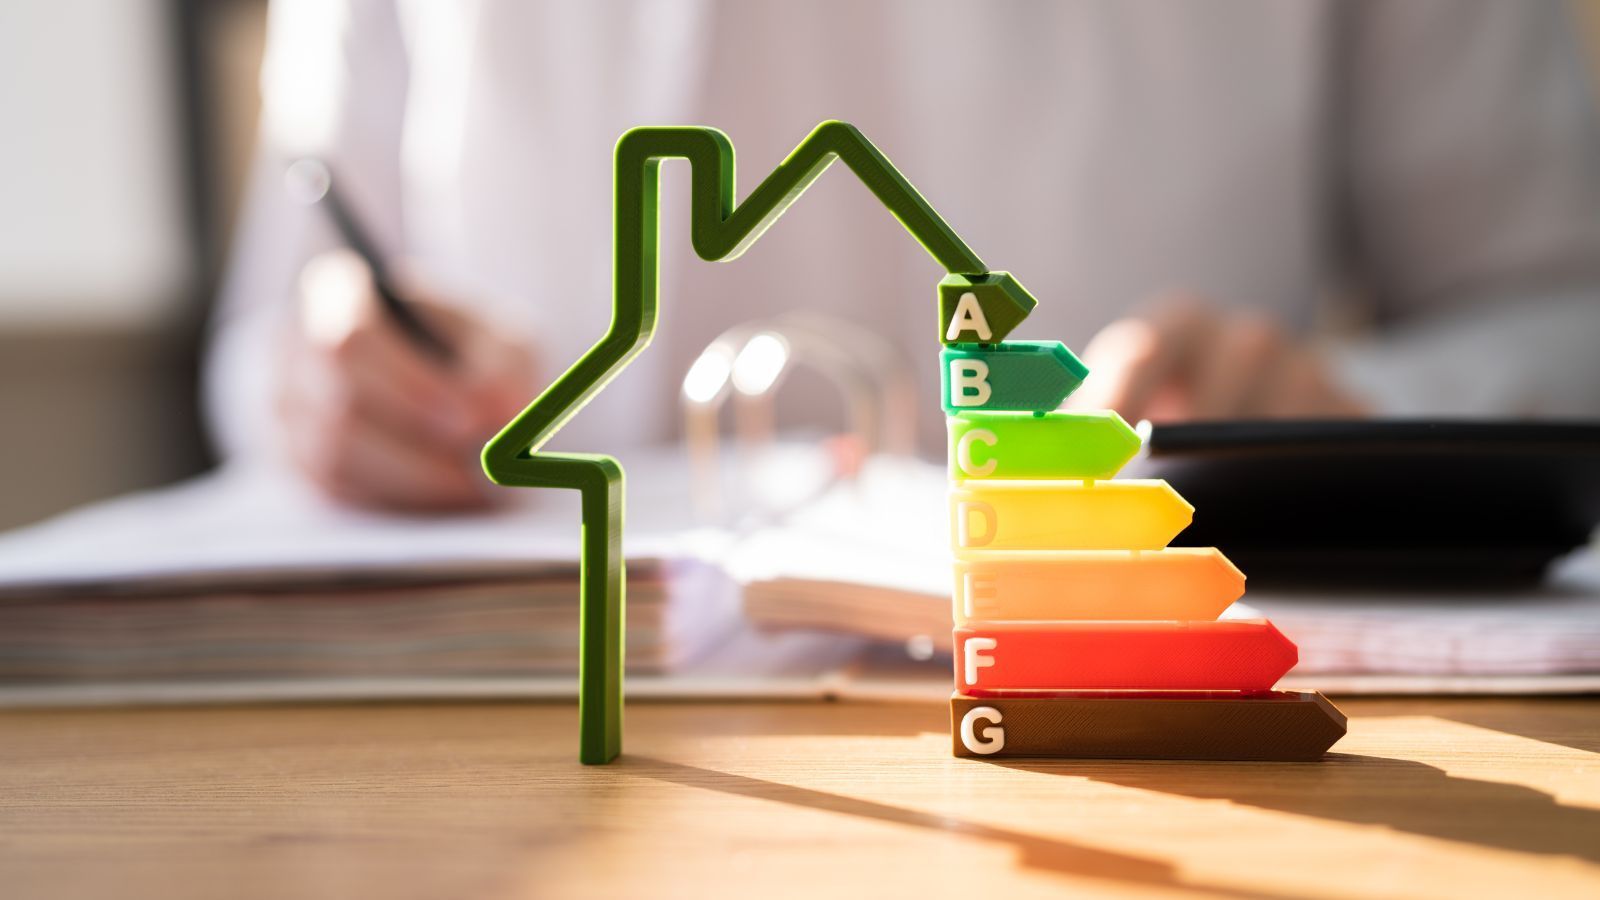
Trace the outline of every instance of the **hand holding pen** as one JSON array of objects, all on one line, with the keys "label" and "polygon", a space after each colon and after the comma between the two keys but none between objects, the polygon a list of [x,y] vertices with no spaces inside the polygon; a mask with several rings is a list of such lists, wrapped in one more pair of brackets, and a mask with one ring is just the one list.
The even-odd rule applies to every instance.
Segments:
[{"label": "hand holding pen", "polygon": [[293,463],[330,496],[361,506],[414,511],[439,511],[483,506],[489,493],[476,458],[481,444],[530,399],[535,388],[533,356],[528,344],[401,273],[362,225],[349,197],[337,190],[327,166],[303,159],[290,168],[287,182],[293,199],[312,205],[334,229],[345,247],[314,257],[303,267],[297,284],[298,304],[277,378],[277,411]]}]

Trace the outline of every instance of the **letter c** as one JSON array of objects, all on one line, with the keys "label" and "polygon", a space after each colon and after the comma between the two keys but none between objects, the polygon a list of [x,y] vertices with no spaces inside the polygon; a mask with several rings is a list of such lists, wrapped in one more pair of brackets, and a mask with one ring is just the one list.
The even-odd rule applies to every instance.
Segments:
[{"label": "letter c", "polygon": [[973,428],[963,433],[957,443],[957,463],[962,472],[971,477],[987,477],[995,471],[998,462],[993,455],[981,466],[976,464],[972,457],[972,444],[980,442],[992,448],[998,444],[997,436],[989,429]]}]

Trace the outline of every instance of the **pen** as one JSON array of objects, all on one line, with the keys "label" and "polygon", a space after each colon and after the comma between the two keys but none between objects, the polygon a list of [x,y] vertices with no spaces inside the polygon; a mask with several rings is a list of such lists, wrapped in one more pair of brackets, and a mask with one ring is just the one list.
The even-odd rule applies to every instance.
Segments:
[{"label": "pen", "polygon": [[454,352],[447,342],[424,322],[396,290],[382,256],[337,190],[329,167],[319,159],[305,158],[294,162],[286,171],[286,182],[291,195],[308,205],[316,204],[326,211],[348,247],[362,259],[370,270],[375,290],[386,313],[414,343],[440,360],[450,362],[454,360]]}]

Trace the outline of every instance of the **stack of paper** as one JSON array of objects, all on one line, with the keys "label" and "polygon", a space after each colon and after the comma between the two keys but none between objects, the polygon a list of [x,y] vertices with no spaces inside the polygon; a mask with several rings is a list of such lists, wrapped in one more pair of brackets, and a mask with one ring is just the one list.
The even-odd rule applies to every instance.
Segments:
[{"label": "stack of paper", "polygon": [[[355,514],[328,506],[293,484],[255,472],[235,472],[86,509],[0,540],[0,680],[7,684],[182,679],[483,676],[569,674],[577,670],[577,508],[558,495],[488,516],[411,520]],[[629,535],[628,662],[635,672],[658,672],[690,661],[727,636],[739,617],[734,589],[718,570],[700,561],[694,532],[643,517]],[[663,502],[663,510],[682,510],[683,503]]]}]

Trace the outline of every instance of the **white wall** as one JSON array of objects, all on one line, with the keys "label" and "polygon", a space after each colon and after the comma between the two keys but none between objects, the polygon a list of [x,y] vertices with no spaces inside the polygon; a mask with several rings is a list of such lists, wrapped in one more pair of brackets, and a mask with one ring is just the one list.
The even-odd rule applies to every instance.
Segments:
[{"label": "white wall", "polygon": [[189,276],[192,254],[183,232],[183,164],[170,9],[160,0],[3,0],[0,4],[0,328],[35,327],[153,328],[177,310]]}]

